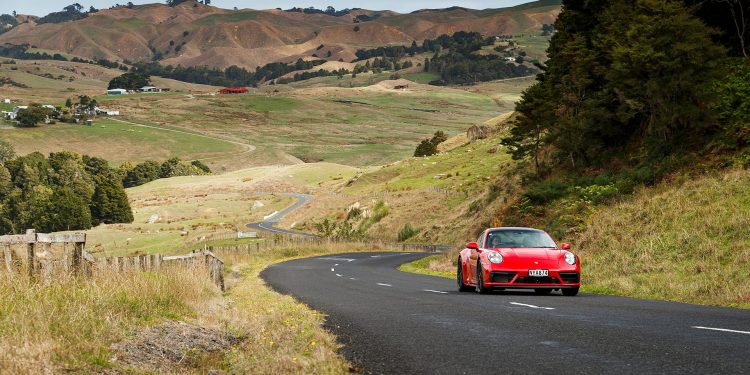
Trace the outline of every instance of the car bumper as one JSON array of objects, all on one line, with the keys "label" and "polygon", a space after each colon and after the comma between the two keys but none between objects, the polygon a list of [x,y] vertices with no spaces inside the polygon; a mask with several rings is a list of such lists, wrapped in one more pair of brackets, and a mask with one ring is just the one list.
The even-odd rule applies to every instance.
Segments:
[{"label": "car bumper", "polygon": [[489,272],[483,283],[484,286],[491,288],[552,289],[573,288],[580,287],[580,272],[569,270],[549,270],[548,277],[530,277],[527,270],[520,271],[518,270],[494,270]]}]

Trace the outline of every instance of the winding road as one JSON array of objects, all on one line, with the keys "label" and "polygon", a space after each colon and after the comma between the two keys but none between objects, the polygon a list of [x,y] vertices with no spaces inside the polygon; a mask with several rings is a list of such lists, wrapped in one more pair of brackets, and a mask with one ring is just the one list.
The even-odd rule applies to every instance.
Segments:
[{"label": "winding road", "polygon": [[277,291],[293,295],[313,308],[328,314],[327,327],[337,335],[347,358],[369,374],[578,374],[582,373],[673,374],[750,374],[750,311],[580,293],[577,297],[538,296],[528,292],[508,292],[485,295],[458,293],[452,280],[401,272],[396,269],[398,265],[429,255],[422,253],[353,253],[294,260],[270,266],[260,276]]},{"label": "winding road", "polygon": [[293,193],[283,194],[298,200],[295,203],[281,211],[279,211],[268,217],[264,221],[255,223],[247,224],[247,227],[253,229],[258,229],[268,231],[275,234],[294,235],[306,237],[316,237],[315,235],[307,233],[296,231],[281,229],[275,227],[285,216],[301,207],[311,200],[312,200],[314,196],[306,194]]}]

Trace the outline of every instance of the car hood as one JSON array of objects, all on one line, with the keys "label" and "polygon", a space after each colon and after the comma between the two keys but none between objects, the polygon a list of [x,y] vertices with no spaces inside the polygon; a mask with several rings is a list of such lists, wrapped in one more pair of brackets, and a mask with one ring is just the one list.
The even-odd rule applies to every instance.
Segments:
[{"label": "car hood", "polygon": [[503,257],[508,261],[520,266],[527,266],[531,268],[536,267],[557,267],[561,259],[563,252],[558,249],[534,248],[497,248],[492,250],[500,252]]}]

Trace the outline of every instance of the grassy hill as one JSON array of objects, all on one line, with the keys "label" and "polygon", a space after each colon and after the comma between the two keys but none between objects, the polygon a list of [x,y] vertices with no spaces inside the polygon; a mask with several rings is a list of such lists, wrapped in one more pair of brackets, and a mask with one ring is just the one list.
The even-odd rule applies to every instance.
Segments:
[{"label": "grassy hill", "polygon": [[[172,7],[161,4],[138,5],[131,9],[123,7],[101,10],[80,20],[55,24],[25,23],[0,36],[0,43],[27,44],[49,51],[56,51],[92,59],[147,61],[157,58],[165,65],[208,66],[224,68],[235,65],[250,69],[277,61],[292,61],[319,53],[318,46],[325,45],[324,52],[331,51],[330,61],[353,61],[357,48],[367,48],[393,44],[406,45],[460,30],[480,32],[485,35],[500,35],[538,33],[544,23],[551,24],[560,11],[560,1],[537,1],[513,8],[478,10],[456,8],[424,10],[407,14],[359,9],[338,17],[321,14],[250,9],[230,10],[188,2]],[[368,16],[371,20],[354,23],[356,16]]]}]

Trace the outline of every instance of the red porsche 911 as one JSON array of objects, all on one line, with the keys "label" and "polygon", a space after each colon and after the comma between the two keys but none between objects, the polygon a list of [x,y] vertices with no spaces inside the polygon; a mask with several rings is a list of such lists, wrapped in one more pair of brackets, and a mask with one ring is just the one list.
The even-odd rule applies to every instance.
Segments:
[{"label": "red porsche 911", "polygon": [[544,231],[530,228],[501,227],[487,229],[480,236],[477,242],[470,242],[460,253],[458,261],[457,280],[459,292],[474,290],[481,294],[493,290],[516,289],[532,289],[538,294],[548,294],[555,290],[561,290],[564,296],[574,296],[578,294],[580,283],[580,259],[570,251],[570,245],[563,243],[559,248],[553,239]]}]

